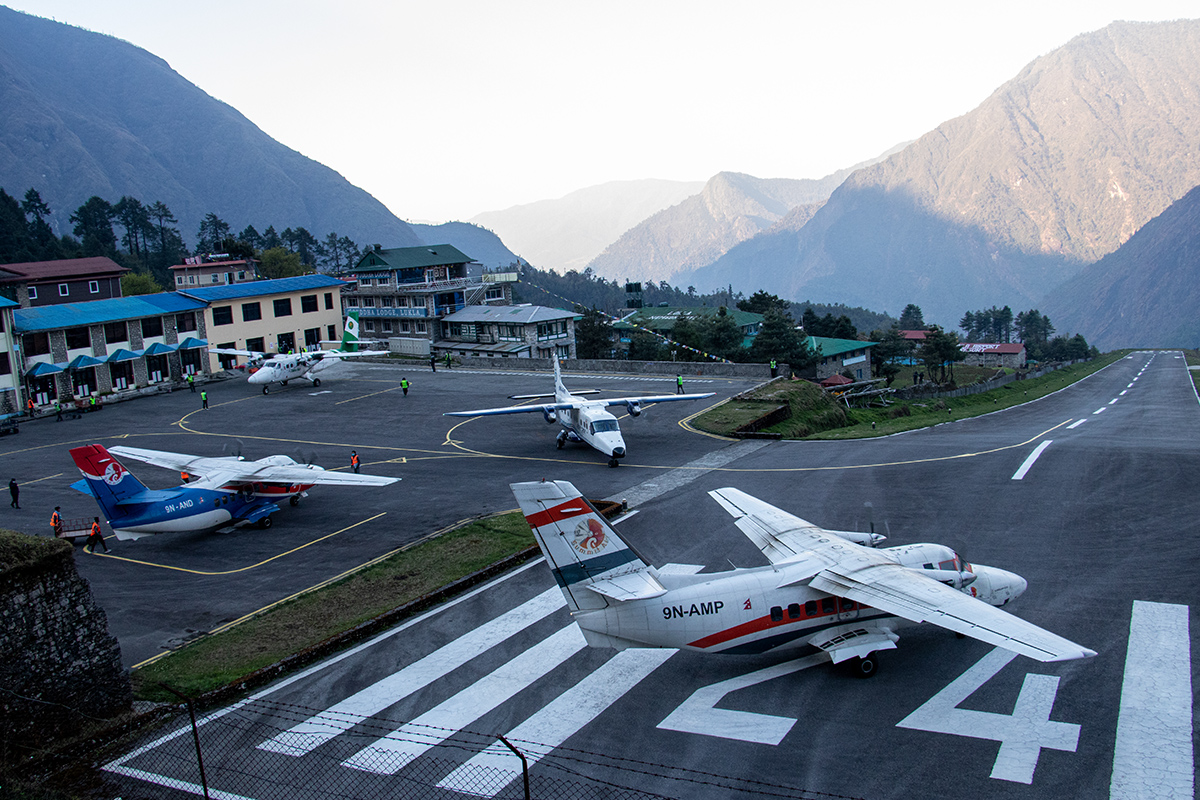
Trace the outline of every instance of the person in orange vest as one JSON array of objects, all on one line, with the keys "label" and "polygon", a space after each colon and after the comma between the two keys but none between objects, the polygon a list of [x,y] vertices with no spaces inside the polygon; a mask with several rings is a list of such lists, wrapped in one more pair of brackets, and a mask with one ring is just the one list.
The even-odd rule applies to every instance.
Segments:
[{"label": "person in orange vest", "polygon": [[62,532],[62,519],[60,513],[60,507],[56,506],[51,516],[50,521],[55,537],[60,537]]},{"label": "person in orange vest", "polygon": [[26,404],[28,414],[31,416],[34,414],[35,408],[35,404],[33,398],[29,397]]},{"label": "person in orange vest", "polygon": [[85,543],[85,549],[94,554],[95,548],[97,543],[104,547],[105,554],[109,552],[109,549],[105,543],[98,517],[94,517],[94,520],[91,526],[90,532]]},{"label": "person in orange vest", "polygon": [[357,455],[356,451],[352,451],[350,462],[352,469],[354,473],[360,473],[360,460]]}]

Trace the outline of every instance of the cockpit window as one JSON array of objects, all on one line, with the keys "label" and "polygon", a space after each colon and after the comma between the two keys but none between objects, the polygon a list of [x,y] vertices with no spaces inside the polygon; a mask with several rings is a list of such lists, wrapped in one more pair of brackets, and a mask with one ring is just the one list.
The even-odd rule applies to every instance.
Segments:
[{"label": "cockpit window", "polygon": [[605,432],[611,432],[619,430],[618,424],[616,420],[599,420],[591,423],[591,429],[592,433]]}]

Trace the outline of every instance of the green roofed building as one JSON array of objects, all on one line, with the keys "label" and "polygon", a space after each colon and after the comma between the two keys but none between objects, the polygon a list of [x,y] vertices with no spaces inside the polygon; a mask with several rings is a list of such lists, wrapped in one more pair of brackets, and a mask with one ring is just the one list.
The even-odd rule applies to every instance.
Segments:
[{"label": "green roofed building", "polygon": [[857,380],[866,380],[871,377],[870,350],[876,343],[862,341],[809,336],[807,345],[819,353],[819,360],[817,366],[817,379],[820,380],[847,371]]},{"label": "green roofed building", "polygon": [[383,249],[379,248],[366,252],[346,276],[354,284],[342,293],[345,311],[358,311],[360,323],[360,337],[381,339],[398,337],[423,341],[424,353],[439,331],[439,323],[446,316],[472,305],[506,305],[511,303],[511,290],[506,275],[483,275],[481,265],[448,243],[426,246]]}]

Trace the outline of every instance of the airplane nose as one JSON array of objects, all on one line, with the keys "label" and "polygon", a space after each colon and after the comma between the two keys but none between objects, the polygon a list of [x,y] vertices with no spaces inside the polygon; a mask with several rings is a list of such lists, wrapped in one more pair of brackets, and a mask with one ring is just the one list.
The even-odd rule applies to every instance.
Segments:
[{"label": "airplane nose", "polygon": [[612,453],[613,458],[621,458],[625,456],[625,447],[619,446],[613,448]]},{"label": "airplane nose", "polygon": [[260,368],[259,370],[251,374],[248,379],[248,382],[252,384],[270,383],[270,370]]}]

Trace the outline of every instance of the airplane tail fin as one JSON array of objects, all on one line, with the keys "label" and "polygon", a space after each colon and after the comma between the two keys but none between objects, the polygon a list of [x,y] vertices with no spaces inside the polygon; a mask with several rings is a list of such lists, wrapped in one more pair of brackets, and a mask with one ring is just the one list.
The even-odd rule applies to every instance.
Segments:
[{"label": "airplane tail fin", "polygon": [[649,566],[579,492],[571,483],[565,481],[513,483],[511,488],[572,611],[599,609],[609,605],[607,598],[623,600],[660,594],[656,579],[645,573]]},{"label": "airplane tail fin", "polygon": [[344,352],[358,352],[359,332],[358,310],[349,310],[345,319],[344,330],[341,345],[339,349]]},{"label": "airplane tail fin", "polygon": [[560,362],[556,353],[554,359],[555,398],[561,401],[570,394],[562,383]]},{"label": "airplane tail fin", "polygon": [[147,487],[131,473],[112,455],[102,445],[94,444],[70,449],[70,454],[83,475],[89,489],[104,513],[106,520],[110,521],[125,514],[117,507],[120,502],[140,493],[146,491]]}]

